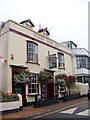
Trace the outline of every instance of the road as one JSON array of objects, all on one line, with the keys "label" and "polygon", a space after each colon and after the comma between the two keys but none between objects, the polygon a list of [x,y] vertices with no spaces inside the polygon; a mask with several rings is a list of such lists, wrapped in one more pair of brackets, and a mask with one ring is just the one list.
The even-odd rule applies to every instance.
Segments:
[{"label": "road", "polygon": [[90,100],[88,101],[87,101],[77,104],[79,103],[76,103],[73,105],[65,107],[66,108],[59,109],[55,111],[43,114],[44,115],[40,115],[34,118],[79,118],[77,119],[82,118],[84,119],[82,120],[86,119],[85,120],[89,119],[90,120]]}]

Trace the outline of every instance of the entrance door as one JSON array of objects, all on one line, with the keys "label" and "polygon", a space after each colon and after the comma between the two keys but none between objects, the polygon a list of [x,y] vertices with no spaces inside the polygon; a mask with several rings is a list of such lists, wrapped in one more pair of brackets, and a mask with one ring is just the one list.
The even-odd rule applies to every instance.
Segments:
[{"label": "entrance door", "polygon": [[15,89],[14,90],[16,91],[14,92],[22,95],[22,86],[15,86]]},{"label": "entrance door", "polygon": [[22,67],[12,66],[12,91],[13,93],[17,93],[22,95],[22,99],[25,107],[26,101],[26,88],[25,84],[23,84],[15,85],[14,78],[15,73],[21,72],[23,69]]},{"label": "entrance door", "polygon": [[52,83],[48,83],[47,86],[47,98],[55,97],[54,96],[54,86],[53,81]]}]

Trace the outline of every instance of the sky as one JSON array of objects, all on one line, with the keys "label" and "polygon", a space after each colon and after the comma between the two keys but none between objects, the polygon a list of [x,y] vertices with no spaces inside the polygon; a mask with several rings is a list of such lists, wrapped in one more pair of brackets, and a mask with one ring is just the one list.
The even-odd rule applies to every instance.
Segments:
[{"label": "sky", "polygon": [[0,0],[0,21],[8,21],[6,20],[11,19],[19,23],[24,20],[30,19],[33,23],[35,26],[34,30],[35,29],[37,32],[40,26],[43,28],[47,27],[50,33],[50,38],[60,43],[61,42],[63,42],[71,40],[76,43],[79,48],[86,48],[88,51],[88,1],[90,0]]}]

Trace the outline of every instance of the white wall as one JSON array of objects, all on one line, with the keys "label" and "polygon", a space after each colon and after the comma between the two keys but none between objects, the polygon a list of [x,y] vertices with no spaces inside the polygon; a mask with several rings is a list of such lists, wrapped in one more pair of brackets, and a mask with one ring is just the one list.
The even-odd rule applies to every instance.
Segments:
[{"label": "white wall", "polygon": [[[3,79],[4,81],[3,86],[7,86],[7,91],[11,91],[12,89],[12,70],[10,65],[17,65],[21,66],[23,65],[29,67],[30,72],[39,73],[41,69],[45,68],[48,69],[49,69],[48,58],[48,52],[49,50],[50,54],[57,54],[57,52],[60,52],[64,54],[65,60],[65,70],[56,68],[57,69],[50,69],[56,71],[55,74],[61,73],[65,73],[69,75],[75,74],[72,66],[73,65],[72,56],[72,52],[69,48],[65,47],[62,45],[49,38],[46,37],[38,33],[23,26],[18,24],[18,23],[12,21],[8,21],[6,24],[6,26],[7,30],[3,30],[3,33],[8,30],[10,29],[8,28],[13,28],[13,29],[18,31],[26,35],[28,35],[38,39],[38,40],[42,42],[49,44],[47,45],[41,43],[37,41],[36,42],[38,45],[38,58],[39,64],[37,64],[27,63],[27,40],[30,41],[34,41],[30,39],[21,35],[16,34],[18,33],[10,32],[10,31],[2,37],[3,37],[3,46],[1,47],[5,48],[3,50],[3,54],[7,60],[8,62],[8,67],[4,68],[6,69],[3,68]],[[14,58],[15,59],[11,60],[11,56],[13,53]],[[59,49],[54,49],[53,47],[55,47]],[[60,49],[63,51],[61,51],[57,50]],[[48,46],[49,45],[53,46],[52,47]]]},{"label": "white wall", "polygon": [[86,49],[82,48],[76,48],[78,49],[73,49],[73,53],[76,55],[87,55],[88,57],[88,51]]},{"label": "white wall", "polygon": [[[2,56],[4,60],[5,58],[8,62],[8,36],[9,38],[8,30],[9,24],[6,24],[3,28],[2,30],[1,28],[1,31],[0,36],[1,34],[0,39],[0,56]],[[1,82],[0,86],[0,90],[3,89],[1,90],[5,92],[8,91],[8,70],[7,69],[8,63],[0,63],[0,75],[1,73],[0,78],[0,82]]]},{"label": "white wall", "polygon": [[89,91],[89,87],[88,83],[86,84],[82,84],[84,85],[79,86],[79,91],[81,95],[87,95],[88,89]]},{"label": "white wall", "polygon": [[75,69],[75,74],[77,75],[84,74],[88,75],[89,74],[89,70],[84,68],[79,68],[81,69]]}]

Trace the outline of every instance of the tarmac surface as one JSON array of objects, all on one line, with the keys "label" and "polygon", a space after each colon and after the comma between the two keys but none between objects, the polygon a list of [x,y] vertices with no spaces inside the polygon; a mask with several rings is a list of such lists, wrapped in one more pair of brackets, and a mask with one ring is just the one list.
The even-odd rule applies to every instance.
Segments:
[{"label": "tarmac surface", "polygon": [[0,115],[1,120],[2,119],[11,118],[29,118],[27,117],[32,118],[35,116],[36,116],[50,112],[54,111],[55,110],[62,109],[72,105],[86,101],[88,101],[88,98],[86,97],[82,97],[74,100],[71,100],[64,102],[60,100],[59,103],[47,106],[39,107],[36,108],[32,106],[23,107],[23,110],[21,111],[19,111],[11,113]]}]

